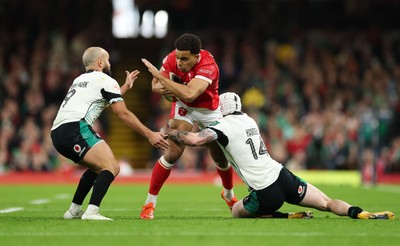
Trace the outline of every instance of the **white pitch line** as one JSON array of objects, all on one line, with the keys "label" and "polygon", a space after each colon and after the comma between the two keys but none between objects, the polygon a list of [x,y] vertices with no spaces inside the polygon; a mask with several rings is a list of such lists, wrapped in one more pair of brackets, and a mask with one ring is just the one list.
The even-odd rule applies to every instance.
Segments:
[{"label": "white pitch line", "polygon": [[49,199],[36,199],[38,200],[33,200],[28,203],[35,205],[39,205],[49,203]]},{"label": "white pitch line", "polygon": [[379,186],[375,188],[377,189],[376,190],[384,192],[393,193],[400,193],[400,186]]},{"label": "white pitch line", "polygon": [[58,194],[55,196],[55,200],[56,199],[62,200],[71,198],[71,195],[66,193],[62,193],[64,194]]},{"label": "white pitch line", "polygon": [[10,213],[20,211],[25,209],[22,207],[11,207],[9,208],[8,208],[0,210],[0,213]]}]

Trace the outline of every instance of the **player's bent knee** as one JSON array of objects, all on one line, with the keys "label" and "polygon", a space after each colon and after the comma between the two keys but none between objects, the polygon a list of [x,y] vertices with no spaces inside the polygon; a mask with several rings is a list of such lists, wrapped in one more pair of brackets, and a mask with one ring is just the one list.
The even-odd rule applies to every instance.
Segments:
[{"label": "player's bent knee", "polygon": [[110,166],[110,170],[114,175],[116,177],[118,175],[120,171],[120,167],[118,163],[116,162],[114,163]]},{"label": "player's bent knee", "polygon": [[235,210],[235,206],[233,206],[232,209],[232,217],[236,218],[240,218],[240,216],[239,209],[236,208]]},{"label": "player's bent knee", "polygon": [[235,203],[232,208],[232,217],[237,218],[242,218],[253,217],[244,207],[242,201],[238,201],[240,202]]},{"label": "player's bent knee", "polygon": [[173,163],[169,161],[168,162],[164,156],[161,156],[161,158],[159,160],[162,166],[167,169],[171,169],[173,167],[175,163]]}]

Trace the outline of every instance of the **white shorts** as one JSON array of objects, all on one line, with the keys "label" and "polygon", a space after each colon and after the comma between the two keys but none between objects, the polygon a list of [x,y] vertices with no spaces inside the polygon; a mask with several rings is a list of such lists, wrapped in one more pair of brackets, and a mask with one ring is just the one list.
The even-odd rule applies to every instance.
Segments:
[{"label": "white shorts", "polygon": [[180,101],[176,101],[178,102],[172,104],[170,114],[170,119],[183,120],[193,125],[196,121],[200,129],[202,130],[213,122],[223,117],[219,106],[216,110],[211,110],[203,108],[199,108],[189,107]]}]

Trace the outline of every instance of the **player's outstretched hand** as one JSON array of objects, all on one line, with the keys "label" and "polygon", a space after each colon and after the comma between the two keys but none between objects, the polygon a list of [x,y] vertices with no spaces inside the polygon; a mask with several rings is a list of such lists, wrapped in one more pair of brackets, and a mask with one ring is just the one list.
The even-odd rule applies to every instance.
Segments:
[{"label": "player's outstretched hand", "polygon": [[126,79],[125,84],[127,85],[129,89],[131,89],[135,80],[137,79],[140,72],[141,71],[135,70],[133,72],[125,71],[126,73]]},{"label": "player's outstretched hand", "polygon": [[165,150],[169,147],[169,143],[165,140],[166,136],[164,133],[158,132],[152,132],[152,133],[148,138],[150,143],[155,147],[160,149]]},{"label": "player's outstretched hand", "polygon": [[150,62],[147,59],[143,58],[141,59],[144,64],[148,69],[148,71],[152,74],[154,78],[159,79],[161,78],[161,76],[158,69]]},{"label": "player's outstretched hand", "polygon": [[141,71],[135,70],[133,72],[125,71],[126,73],[126,79],[124,84],[121,88],[121,93],[122,95],[126,93],[126,91],[132,88],[135,80],[137,79],[140,72]]}]

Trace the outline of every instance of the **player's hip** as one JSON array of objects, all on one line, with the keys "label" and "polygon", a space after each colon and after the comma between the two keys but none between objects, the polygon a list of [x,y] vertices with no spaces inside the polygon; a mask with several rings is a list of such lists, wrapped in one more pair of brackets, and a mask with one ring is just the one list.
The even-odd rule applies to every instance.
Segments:
[{"label": "player's hip", "polygon": [[94,131],[90,125],[85,122],[86,121],[81,120],[76,122],[71,122],[61,125],[55,129],[51,131],[51,138],[54,146],[59,153],[68,158],[72,160],[76,163],[80,162],[91,147],[104,140]]},{"label": "player's hip", "polygon": [[219,107],[215,110],[211,110],[206,108],[199,108],[189,107],[183,103],[179,101],[172,105],[170,113],[170,119],[174,119],[187,121],[193,125],[194,121],[198,123],[200,128],[204,128],[206,127],[213,122],[223,117]]}]

